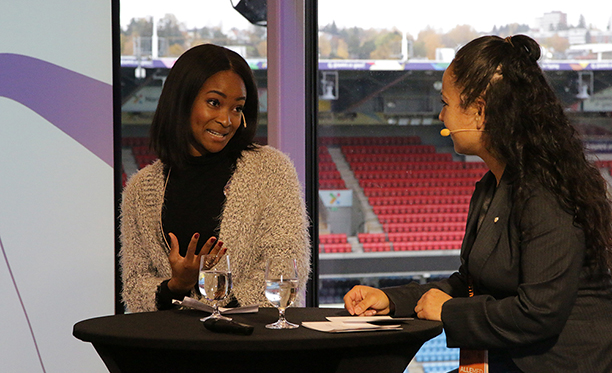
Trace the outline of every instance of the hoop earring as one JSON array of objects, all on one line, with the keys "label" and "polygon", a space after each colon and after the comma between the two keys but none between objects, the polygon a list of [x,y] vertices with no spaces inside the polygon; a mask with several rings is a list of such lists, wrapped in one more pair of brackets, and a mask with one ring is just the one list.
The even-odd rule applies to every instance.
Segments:
[{"label": "hoop earring", "polygon": [[244,128],[247,128],[247,124],[246,119],[244,113],[245,112],[241,112],[242,117],[243,121]]}]

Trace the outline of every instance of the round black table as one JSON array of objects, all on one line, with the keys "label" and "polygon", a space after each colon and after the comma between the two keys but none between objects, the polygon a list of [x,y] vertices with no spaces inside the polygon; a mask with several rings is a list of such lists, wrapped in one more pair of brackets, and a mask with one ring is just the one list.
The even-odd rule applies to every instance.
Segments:
[{"label": "round black table", "polygon": [[[402,325],[402,331],[390,331],[335,333],[320,332],[303,327],[291,330],[269,330],[264,327],[278,318],[278,310],[271,308],[260,308],[258,313],[231,315],[235,321],[255,325],[254,333],[249,336],[216,333],[206,330],[199,319],[207,313],[191,310],[175,310],[108,316],[84,320],[74,325],[73,335],[78,339],[92,343],[111,373],[144,372],[358,372],[364,371],[381,372],[403,372],[422,344],[442,332],[442,323],[420,320],[408,321]],[[289,308],[286,313],[288,321],[299,323],[303,321],[325,321],[326,316],[347,316],[345,309],[317,308]]]}]

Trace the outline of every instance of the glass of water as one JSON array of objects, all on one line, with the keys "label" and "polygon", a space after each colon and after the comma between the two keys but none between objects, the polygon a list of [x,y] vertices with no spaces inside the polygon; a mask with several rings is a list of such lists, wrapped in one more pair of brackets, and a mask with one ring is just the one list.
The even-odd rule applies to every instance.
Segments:
[{"label": "glass of water", "polygon": [[[215,267],[207,270],[201,269],[199,273],[198,284],[201,295],[206,299],[212,302],[213,311],[211,315],[200,320],[204,321],[208,319],[220,319],[231,320],[231,318],[221,315],[218,309],[218,301],[223,300],[229,294],[232,285],[229,255],[226,254]],[[224,263],[226,264],[225,268],[221,265]],[[204,260],[204,256],[202,256],[202,260]]]},{"label": "glass of water", "polygon": [[285,318],[285,311],[296,299],[298,288],[297,265],[296,259],[278,258],[269,260],[267,263],[265,275],[265,284],[266,282],[265,293],[266,297],[279,311],[279,319],[274,323],[266,325],[266,328],[273,329],[292,329],[300,326],[289,322]]}]

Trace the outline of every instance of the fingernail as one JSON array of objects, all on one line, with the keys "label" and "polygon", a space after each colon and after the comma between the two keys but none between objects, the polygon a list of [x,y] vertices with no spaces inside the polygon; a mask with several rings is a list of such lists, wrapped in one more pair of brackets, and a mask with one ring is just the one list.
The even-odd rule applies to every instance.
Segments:
[{"label": "fingernail", "polygon": [[219,241],[218,245],[220,249],[223,245],[223,242],[221,241]]},{"label": "fingernail", "polygon": [[199,233],[195,233],[194,236],[194,238],[199,239],[200,236]]}]

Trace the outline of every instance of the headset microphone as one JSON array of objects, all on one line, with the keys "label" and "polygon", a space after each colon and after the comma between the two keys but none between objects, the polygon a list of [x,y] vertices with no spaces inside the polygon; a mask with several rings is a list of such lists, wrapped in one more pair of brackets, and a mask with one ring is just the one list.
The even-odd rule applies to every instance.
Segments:
[{"label": "headset microphone", "polygon": [[480,132],[483,130],[473,129],[462,129],[454,130],[452,131],[446,128],[445,128],[440,131],[440,135],[446,137],[450,135],[451,133],[460,132],[464,132],[473,131]]}]

